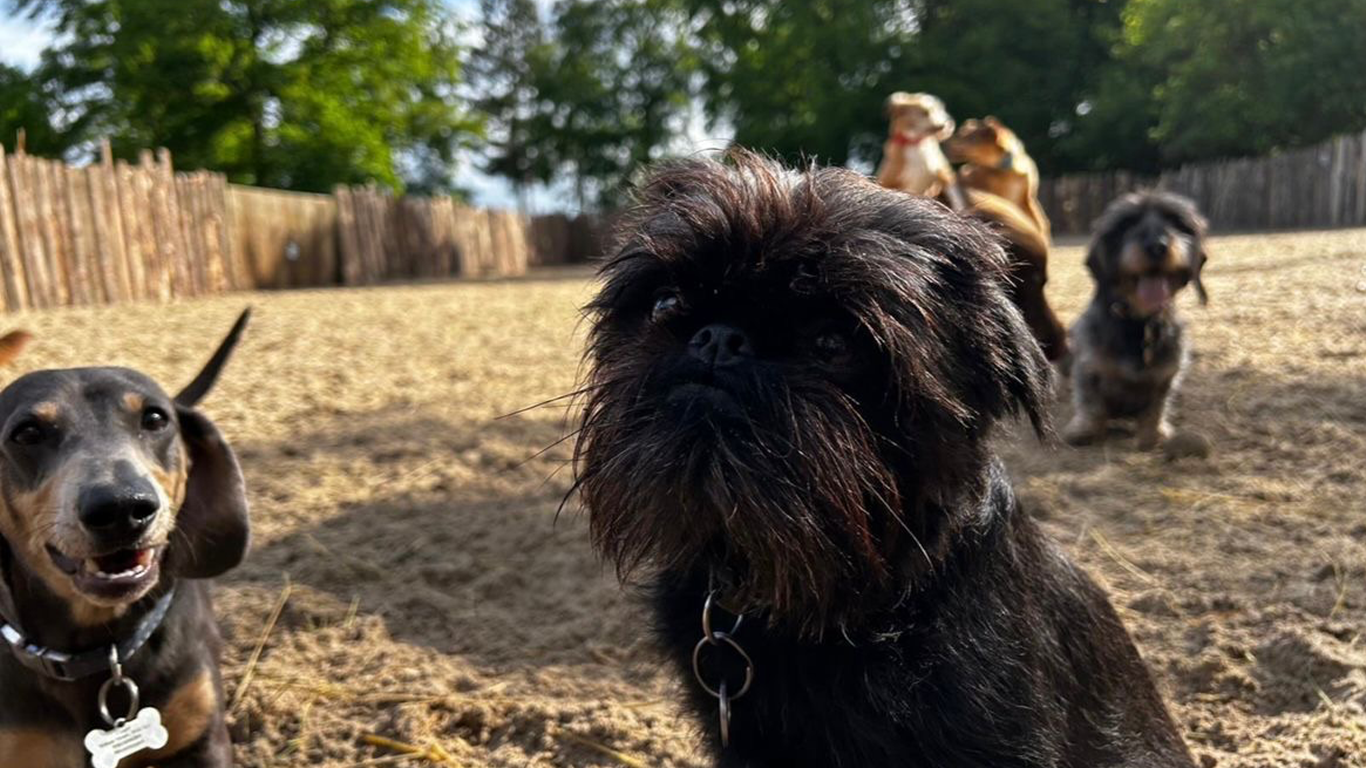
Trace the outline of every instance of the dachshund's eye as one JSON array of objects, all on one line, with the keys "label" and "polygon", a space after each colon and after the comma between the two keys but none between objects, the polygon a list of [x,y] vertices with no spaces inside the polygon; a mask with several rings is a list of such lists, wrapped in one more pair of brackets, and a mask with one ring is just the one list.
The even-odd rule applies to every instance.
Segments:
[{"label": "dachshund's eye", "polygon": [[164,430],[170,423],[169,416],[163,409],[156,407],[152,407],[145,410],[142,416],[141,423],[142,429],[154,432]]},{"label": "dachshund's eye", "polygon": [[21,422],[10,434],[10,440],[18,445],[31,446],[42,442],[47,434],[44,424],[35,420]]},{"label": "dachshund's eye", "polygon": [[668,319],[680,311],[682,307],[682,299],[675,293],[670,292],[659,295],[654,302],[651,312],[651,320],[656,323]]},{"label": "dachshund's eye", "polygon": [[837,358],[849,353],[849,340],[843,333],[828,331],[815,336],[813,343],[817,351],[829,358]]}]

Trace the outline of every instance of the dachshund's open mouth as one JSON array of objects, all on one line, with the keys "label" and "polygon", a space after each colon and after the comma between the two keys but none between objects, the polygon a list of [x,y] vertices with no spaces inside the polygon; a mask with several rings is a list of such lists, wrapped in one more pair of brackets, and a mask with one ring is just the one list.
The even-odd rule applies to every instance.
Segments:
[{"label": "dachshund's open mouth", "polygon": [[1152,314],[1165,308],[1170,302],[1173,296],[1169,275],[1164,274],[1142,275],[1137,282],[1134,294],[1136,307],[1142,314]]},{"label": "dachshund's open mouth", "polygon": [[163,547],[128,548],[93,557],[75,558],[66,555],[49,544],[46,549],[54,564],[71,578],[78,590],[105,599],[124,599],[136,595],[155,582]]}]

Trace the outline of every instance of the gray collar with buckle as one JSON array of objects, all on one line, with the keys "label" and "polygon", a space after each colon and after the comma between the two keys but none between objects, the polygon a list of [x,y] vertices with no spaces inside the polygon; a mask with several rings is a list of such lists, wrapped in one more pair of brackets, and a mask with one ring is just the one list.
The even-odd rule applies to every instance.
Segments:
[{"label": "gray collar with buckle", "polygon": [[[50,678],[70,682],[110,671],[111,646],[106,645],[90,651],[69,653],[40,646],[32,642],[11,618],[0,613],[0,637],[10,648],[21,664]],[[171,606],[175,593],[174,586],[158,599],[152,609],[140,621],[130,637],[112,646],[117,652],[116,659],[125,661],[135,654],[161,625]]]}]

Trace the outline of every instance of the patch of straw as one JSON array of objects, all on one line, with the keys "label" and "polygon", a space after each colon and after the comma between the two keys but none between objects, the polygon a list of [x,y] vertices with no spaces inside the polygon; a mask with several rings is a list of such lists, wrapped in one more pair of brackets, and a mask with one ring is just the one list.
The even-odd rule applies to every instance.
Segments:
[{"label": "patch of straw", "polygon": [[229,709],[229,713],[235,713],[241,706],[250,687],[255,674],[255,670],[264,649],[292,593],[293,585],[285,573],[285,584],[250,657]]},{"label": "patch of straw", "polygon": [[1140,568],[1125,557],[1117,550],[1098,529],[1090,529],[1091,538],[1095,541],[1102,551],[1133,576],[1147,584],[1157,584],[1157,579]]},{"label": "patch of straw", "polygon": [[[366,734],[361,737],[362,742],[372,746],[400,753],[394,756],[389,756],[376,759],[392,761],[396,758],[403,759],[419,759],[440,765],[458,766],[455,758],[435,741],[431,742],[425,746],[420,746],[403,742],[373,734]],[[375,765],[374,760],[360,765]]]},{"label": "patch of straw", "polygon": [[589,748],[632,768],[648,768],[647,763],[635,757],[619,751],[599,742],[586,738],[565,730],[557,730],[554,735],[558,738]]}]

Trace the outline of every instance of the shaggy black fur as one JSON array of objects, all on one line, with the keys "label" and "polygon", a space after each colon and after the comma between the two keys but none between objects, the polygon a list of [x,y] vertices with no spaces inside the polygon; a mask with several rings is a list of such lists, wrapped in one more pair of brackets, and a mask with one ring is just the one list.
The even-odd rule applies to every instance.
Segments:
[{"label": "shaggy black fur", "polygon": [[[625,573],[648,563],[660,640],[685,675],[685,686],[723,766],[1191,766],[1191,760],[1143,664],[1103,593],[1050,544],[1019,506],[987,439],[995,421],[1021,411],[1040,429],[1048,387],[1045,361],[1004,289],[1008,265],[1001,247],[983,228],[933,203],[886,191],[842,169],[792,173],[749,153],[733,152],[725,163],[697,159],[666,164],[653,173],[602,272],[604,287],[591,306],[588,399],[577,449],[578,483],[597,547]],[[734,704],[732,742],[723,749],[716,734],[717,703],[692,680],[691,653],[701,636],[700,611],[713,582],[720,602],[746,615],[736,638],[756,662],[754,688]],[[707,650],[706,673],[740,686],[733,652]]]}]

